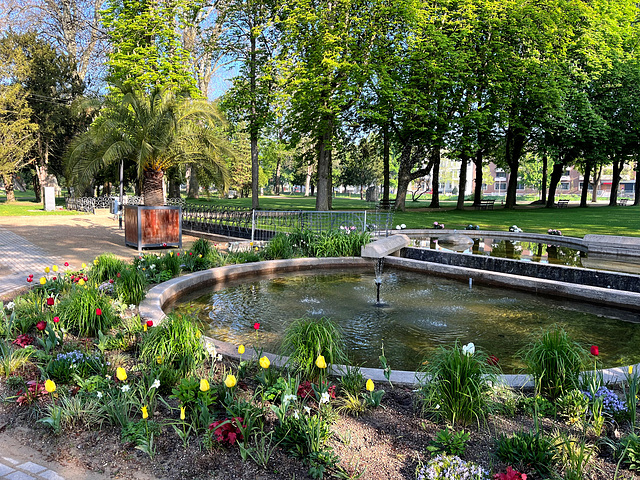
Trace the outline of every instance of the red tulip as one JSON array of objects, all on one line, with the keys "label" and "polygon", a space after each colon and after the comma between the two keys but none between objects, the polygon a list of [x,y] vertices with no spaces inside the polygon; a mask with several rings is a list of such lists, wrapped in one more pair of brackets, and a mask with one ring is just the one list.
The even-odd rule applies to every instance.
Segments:
[{"label": "red tulip", "polygon": [[113,279],[109,279],[109,283],[112,284],[114,283],[114,280]]},{"label": "red tulip", "polygon": [[96,308],[96,315],[100,316],[102,314],[102,310],[100,308]]},{"label": "red tulip", "polygon": [[121,273],[118,272],[117,274],[117,278],[120,278],[121,277]]},{"label": "red tulip", "polygon": [[152,320],[148,320],[147,319],[146,324],[148,327],[152,327],[153,326],[153,322]]},{"label": "red tulip", "polygon": [[192,256],[193,254],[193,252],[189,252],[189,255]]},{"label": "red tulip", "polygon": [[256,331],[257,330],[260,328],[260,323],[256,322],[255,322],[253,327]]},{"label": "red tulip", "polygon": [[58,316],[56,316],[53,318],[53,322],[55,323],[58,323],[60,320]]},{"label": "red tulip", "polygon": [[56,281],[57,279],[57,277],[55,276],[51,278],[53,279],[51,280]]},{"label": "red tulip", "polygon": [[69,266],[69,263],[68,262],[64,262],[64,266],[67,267]]},{"label": "red tulip", "polygon": [[36,325],[37,330],[42,331],[46,329],[46,327],[47,323],[44,321],[38,321]]},{"label": "red tulip", "polygon": [[487,363],[492,366],[494,366],[498,365],[499,361],[498,357],[497,357],[494,355],[490,355],[487,359]]},{"label": "red tulip", "polygon": [[32,278],[33,278],[33,274],[31,274],[27,277]]},{"label": "red tulip", "polygon": [[55,301],[53,297],[48,297],[47,300],[47,305],[49,306],[53,306]]},{"label": "red tulip", "polygon": [[32,277],[28,277],[27,280],[28,283],[30,283],[34,280],[33,279]]},{"label": "red tulip", "polygon": [[594,345],[592,345],[590,351],[593,356],[598,356],[599,354],[599,350],[598,346]]}]

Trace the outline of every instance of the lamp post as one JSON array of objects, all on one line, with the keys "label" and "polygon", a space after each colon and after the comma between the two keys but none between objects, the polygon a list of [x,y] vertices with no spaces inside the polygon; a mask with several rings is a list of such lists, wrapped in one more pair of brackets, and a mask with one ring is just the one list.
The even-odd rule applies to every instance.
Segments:
[{"label": "lamp post", "polygon": [[123,200],[123,168],[124,160],[121,160],[119,174],[119,201],[118,210],[119,224],[119,228],[121,231],[123,227],[122,222]]}]

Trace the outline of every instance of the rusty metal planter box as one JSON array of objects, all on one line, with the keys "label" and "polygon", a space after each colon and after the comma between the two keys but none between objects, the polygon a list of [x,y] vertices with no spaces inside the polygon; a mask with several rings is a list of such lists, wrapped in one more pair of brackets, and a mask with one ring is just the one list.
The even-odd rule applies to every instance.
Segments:
[{"label": "rusty metal planter box", "polygon": [[181,248],[182,244],[181,211],[181,206],[146,206],[124,205],[125,231],[125,245],[135,247],[139,250],[143,248],[168,246]]}]

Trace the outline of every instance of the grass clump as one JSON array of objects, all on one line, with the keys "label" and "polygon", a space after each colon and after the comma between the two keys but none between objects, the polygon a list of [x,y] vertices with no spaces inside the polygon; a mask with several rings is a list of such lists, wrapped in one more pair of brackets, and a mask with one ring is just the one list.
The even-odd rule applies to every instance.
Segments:
[{"label": "grass clump", "polygon": [[587,350],[575,341],[571,340],[565,331],[561,327],[556,327],[543,333],[531,343],[523,348],[519,353],[527,368],[527,372],[534,378],[537,393],[554,400],[568,393],[579,386],[579,376],[581,371],[587,364],[588,354]]},{"label": "grass clump", "polygon": [[145,275],[140,271],[132,267],[127,267],[120,272],[119,276],[117,276],[114,285],[114,292],[116,298],[126,305],[133,304],[137,305],[142,302],[146,294],[147,280]]},{"label": "grass clump", "polygon": [[317,320],[304,317],[292,322],[286,329],[281,349],[283,354],[290,357],[290,368],[301,375],[303,379],[314,380],[322,376],[325,372],[316,365],[316,360],[319,355],[323,356],[327,364],[345,363],[346,357],[343,345],[342,335],[336,323],[326,316]]},{"label": "grass clump", "polygon": [[503,435],[499,436],[496,442],[496,456],[505,464],[514,466],[519,470],[529,471],[533,469],[544,478],[551,474],[556,453],[553,440],[545,435],[541,432],[526,432],[518,432],[510,436]]},{"label": "grass clump", "polygon": [[175,314],[169,314],[159,326],[151,328],[143,338],[140,349],[140,357],[143,363],[152,364],[170,365],[176,370],[180,372],[183,377],[193,373],[205,359],[206,353],[201,341],[201,332],[195,324],[193,319],[185,315]]},{"label": "grass clump", "polygon": [[459,423],[464,425],[473,422],[479,423],[485,420],[491,398],[492,385],[498,371],[496,366],[487,361],[487,356],[481,352],[476,352],[472,343],[461,347],[457,342],[451,347],[440,347],[433,357],[428,358],[423,369],[424,376],[421,391],[423,395],[423,413],[446,421],[453,425]]},{"label": "grass clump", "polygon": [[101,293],[95,288],[77,286],[70,291],[69,295],[63,298],[58,305],[57,312],[60,319],[61,325],[70,330],[84,336],[97,336],[99,331],[105,332],[114,327],[120,323],[120,319],[115,312],[109,298]]},{"label": "grass clump", "polygon": [[127,268],[127,264],[123,261],[119,259],[112,253],[106,253],[100,255],[94,259],[94,265],[90,271],[90,278],[94,281],[98,283],[116,279],[117,274],[121,272]]}]

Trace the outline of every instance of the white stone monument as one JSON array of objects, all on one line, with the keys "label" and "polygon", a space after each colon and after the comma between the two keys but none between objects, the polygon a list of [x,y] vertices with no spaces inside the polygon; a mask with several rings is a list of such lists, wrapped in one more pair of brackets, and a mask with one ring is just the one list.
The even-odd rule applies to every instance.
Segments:
[{"label": "white stone monument", "polygon": [[55,211],[55,187],[44,187],[44,211]]}]

